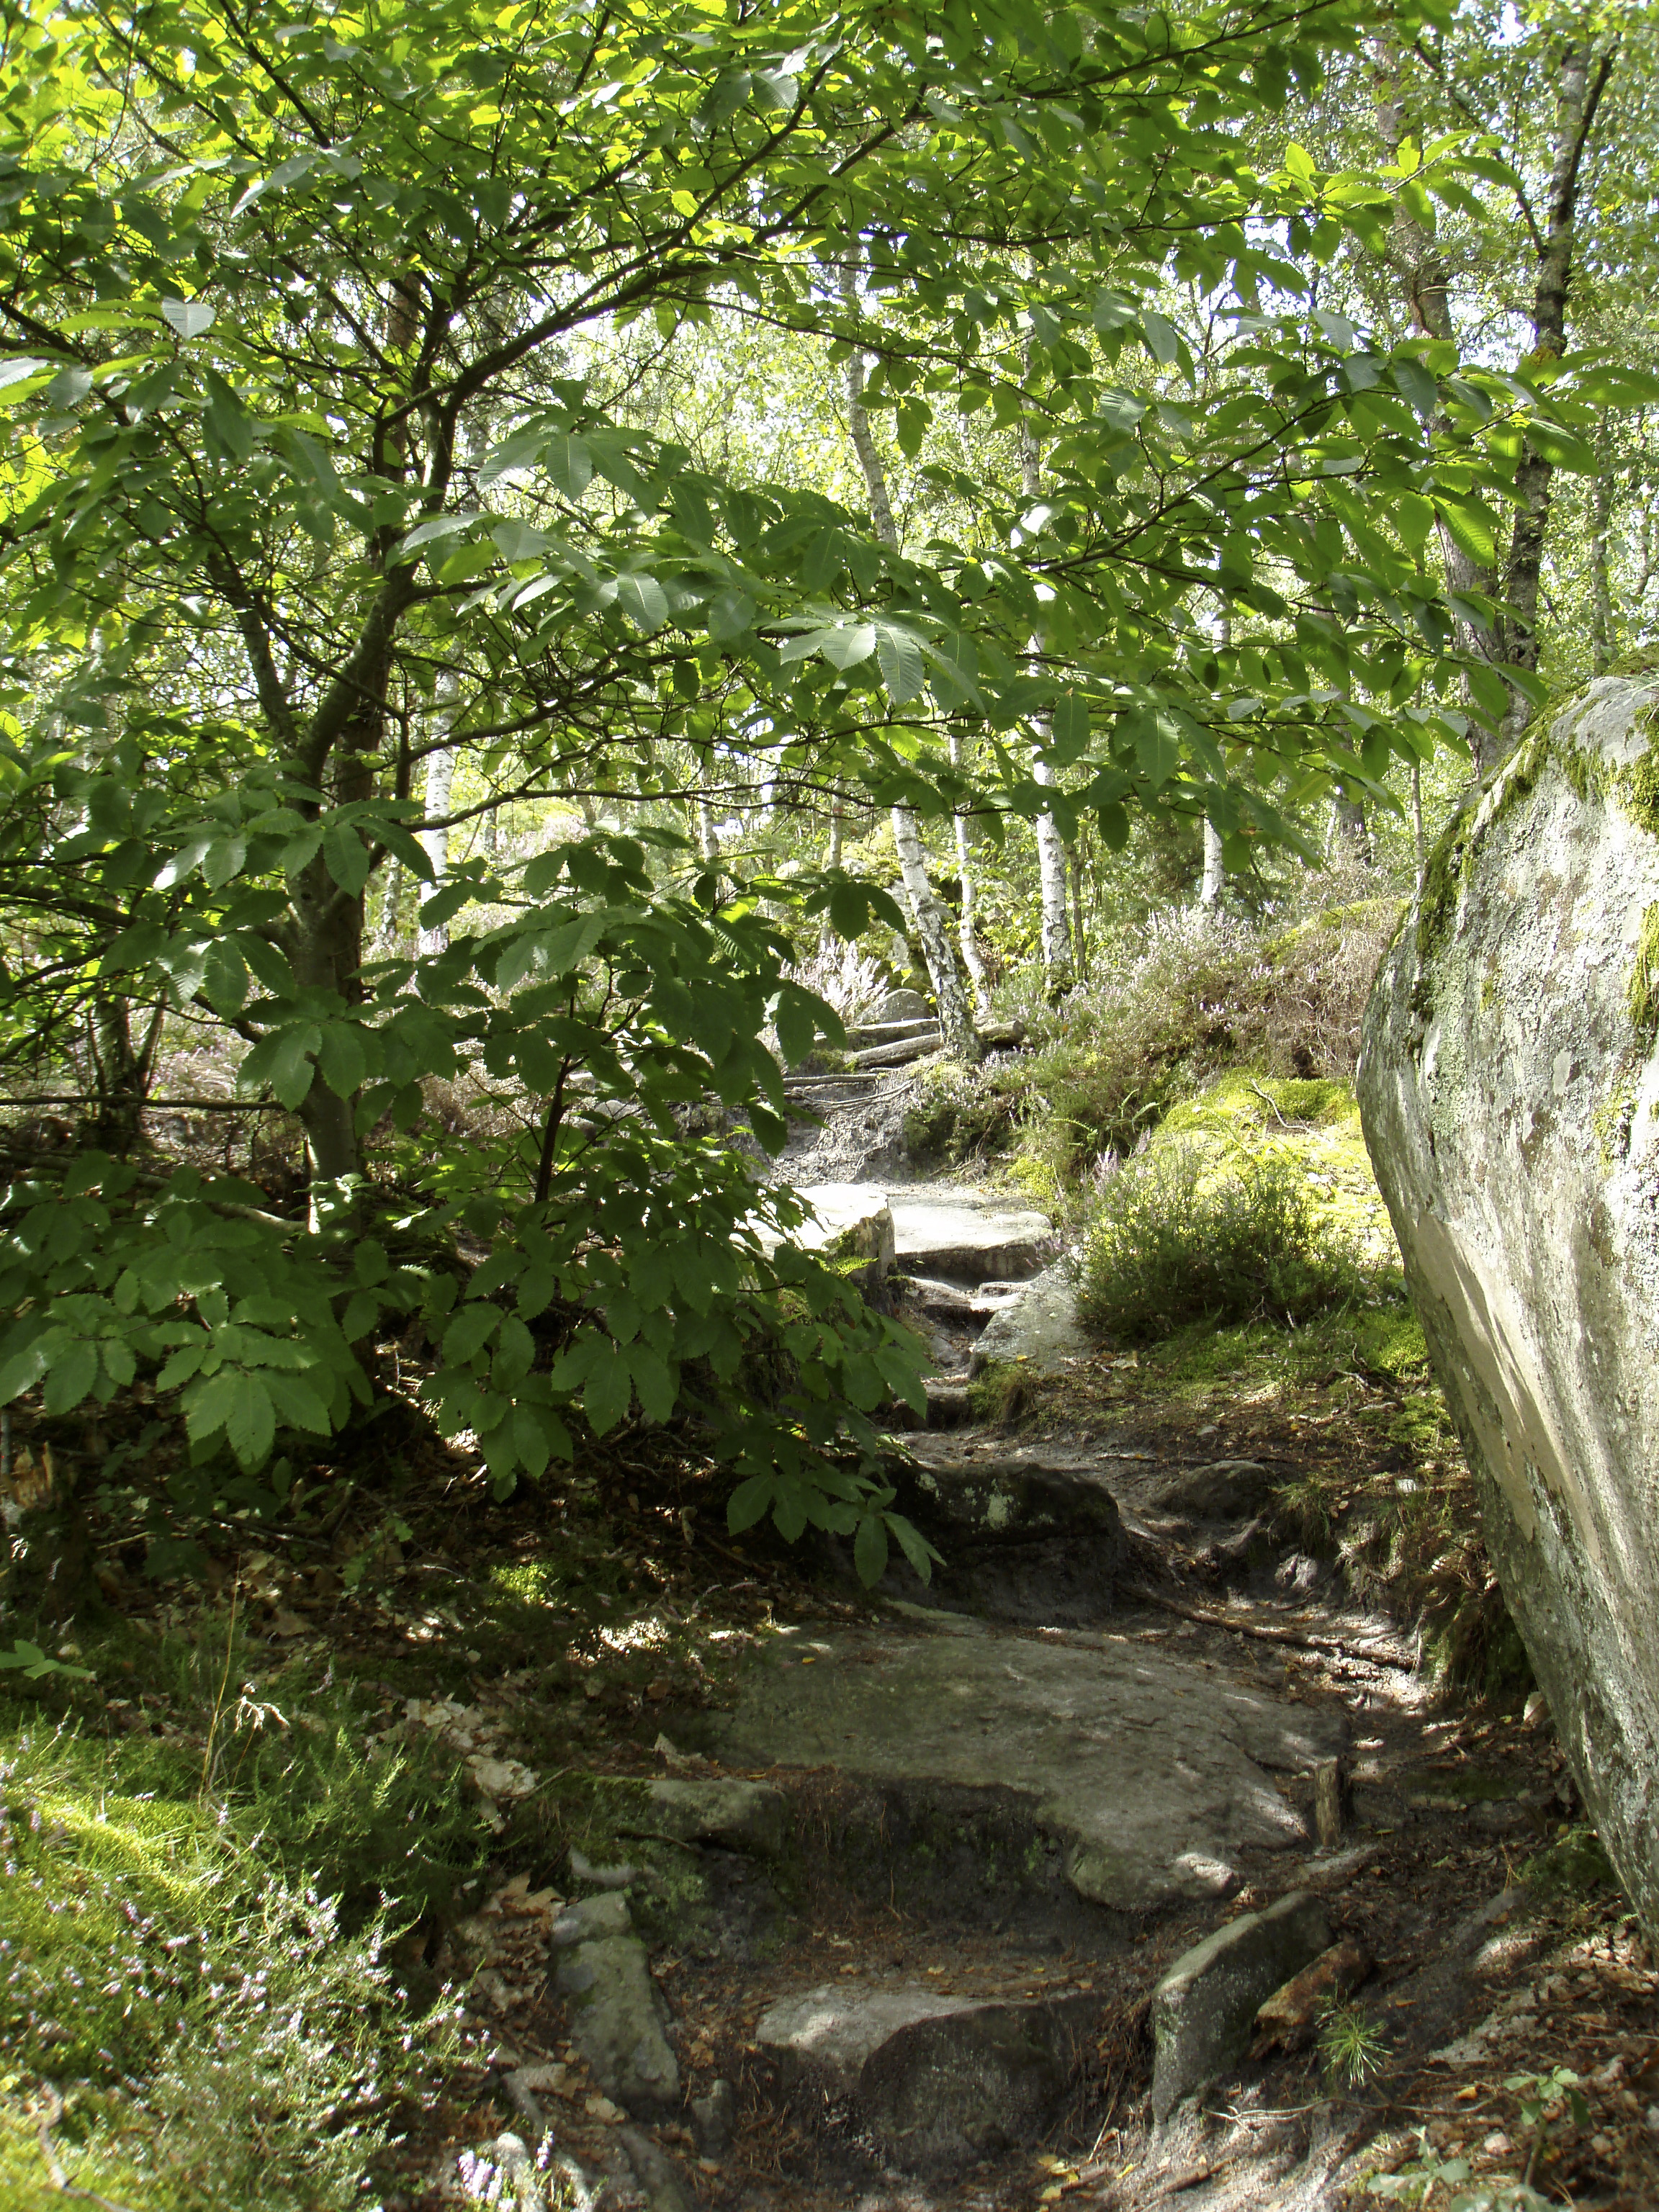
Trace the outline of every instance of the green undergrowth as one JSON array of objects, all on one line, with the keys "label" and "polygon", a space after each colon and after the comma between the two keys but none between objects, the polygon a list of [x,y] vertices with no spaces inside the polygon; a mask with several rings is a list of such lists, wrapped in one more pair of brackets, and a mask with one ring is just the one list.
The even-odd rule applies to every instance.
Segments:
[{"label": "green undergrowth", "polygon": [[[441,1483],[428,1504],[406,1495],[396,1530],[341,1531],[331,1559],[311,1538],[271,1531],[210,1557],[214,1586],[150,1585],[102,1570],[105,1589],[68,1628],[9,1613],[0,1644],[29,1638],[59,1664],[37,1681],[0,1674],[0,2212],[37,2207],[54,2193],[39,2127],[70,2185],[139,2212],[194,2212],[208,2206],[318,2212],[379,2203],[389,2176],[431,2169],[449,2090],[486,2028],[464,2014],[465,1959],[445,1946],[495,1884],[517,1873],[568,1893],[573,1845],[598,1863],[627,1854],[626,1774],[652,1770],[658,1740],[695,1749],[699,1716],[754,1638],[769,1635],[769,1594],[789,1555],[761,1531],[744,1549],[702,1534],[706,1484],[682,1495],[638,1475],[568,1477],[560,1490],[499,1507]],[[675,1886],[676,1846],[658,1851],[662,1934],[694,1928],[706,1902]]]},{"label": "green undergrowth", "polygon": [[903,1127],[908,1153],[921,1165],[956,1166],[971,1160],[992,1161],[1034,1196],[1087,1194],[1103,1162],[1129,1156],[1144,1137],[1227,1070],[1254,1069],[1291,1081],[1349,1079],[1357,1060],[1360,1017],[1377,963],[1399,921],[1400,901],[1379,896],[1321,911],[1297,923],[1268,927],[1188,913],[1167,920],[1152,939],[1103,963],[1098,981],[1028,1016],[1032,1049],[971,1071],[944,1065],[922,1077]]},{"label": "green undergrowth", "polygon": [[447,2020],[410,2003],[381,1955],[389,1907],[366,1880],[368,1857],[384,1844],[386,1876],[432,1853],[442,1800],[387,1765],[377,1775],[341,1741],[320,1735],[307,1775],[262,1765],[255,1747],[241,1745],[243,1779],[214,1787],[216,1750],[236,1747],[241,1724],[232,1723],[222,1744],[100,1738],[71,1714],[13,1698],[0,1703],[0,2207],[20,2212],[46,2202],[50,2180],[40,2127],[70,2186],[154,2212],[230,2205],[310,2212],[361,2203],[364,2170],[446,2049]]}]

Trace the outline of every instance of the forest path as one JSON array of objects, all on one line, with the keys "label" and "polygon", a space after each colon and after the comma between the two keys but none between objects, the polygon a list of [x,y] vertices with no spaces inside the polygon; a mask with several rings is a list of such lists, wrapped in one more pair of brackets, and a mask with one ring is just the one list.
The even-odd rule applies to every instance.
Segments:
[{"label": "forest path", "polygon": [[[1054,2203],[1127,2211],[1174,2197],[1194,2212],[1336,2211],[1365,2169],[1401,2155],[1401,2116],[1432,2110],[1495,2171],[1512,2146],[1491,2114],[1494,2070],[1522,2063],[1543,2002],[1532,1978],[1571,1917],[1510,1880],[1568,1804],[1548,1734],[1495,1726],[1431,1696],[1410,1638],[1349,1595],[1335,1566],[1283,1533],[1274,1500],[1306,1440],[1257,1421],[1249,1457],[1225,1456],[1224,1419],[1137,1414],[1089,1399],[1089,1377],[1111,1363],[1086,1345],[1057,1357],[1065,1388],[1015,1430],[976,1421],[968,1382],[978,1340],[1051,1285],[1057,1244],[1044,1215],[960,1182],[901,1179],[893,1154],[908,1083],[897,1073],[854,1086],[782,1165],[799,1185],[845,1164],[857,1188],[823,1191],[826,1216],[890,1216],[899,1313],[927,1337],[938,1364],[926,1431],[894,1434],[896,1501],[944,1556],[929,1583],[896,1559],[869,1603],[846,1568],[847,1605],[777,1604],[721,1704],[661,1740],[673,1820],[636,1819],[630,1837],[665,1836],[671,1857],[632,1868],[637,1923],[670,1933],[665,2033],[692,2124],[659,2131],[704,2152],[695,2178],[632,2165],[652,2212],[684,2212],[696,2200],[756,2212],[994,2212]],[[1652,2005],[1654,1979],[1610,1938],[1583,1984],[1609,2037]],[[1355,2078],[1331,2075],[1315,2045],[1322,2019],[1354,1990]],[[1256,2008],[1281,1991],[1271,2031]]]}]

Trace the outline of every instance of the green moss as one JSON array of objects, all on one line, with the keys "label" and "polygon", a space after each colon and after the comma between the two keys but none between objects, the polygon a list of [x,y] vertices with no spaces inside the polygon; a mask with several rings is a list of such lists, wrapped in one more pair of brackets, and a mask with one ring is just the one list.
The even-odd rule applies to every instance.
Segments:
[{"label": "green moss", "polygon": [[1659,836],[1659,756],[1651,744],[1643,756],[1620,771],[1615,780],[1620,805],[1626,816],[1652,836]]},{"label": "green moss", "polygon": [[1640,924],[1634,960],[1626,987],[1627,1004],[1632,1024],[1639,1036],[1649,1040],[1659,1030],[1659,901],[1646,906]]}]

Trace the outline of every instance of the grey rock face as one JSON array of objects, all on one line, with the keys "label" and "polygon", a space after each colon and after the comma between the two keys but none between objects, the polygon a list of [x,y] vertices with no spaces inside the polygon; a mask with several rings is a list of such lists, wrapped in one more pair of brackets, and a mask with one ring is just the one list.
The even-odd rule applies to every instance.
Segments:
[{"label": "grey rock face", "polygon": [[1077,1319],[1075,1282],[1066,1264],[1061,1261],[1034,1277],[1022,1295],[993,1316],[975,1345],[970,1363],[970,1372],[976,1376],[992,1364],[1024,1364],[1033,1374],[1046,1375],[1061,1371],[1069,1361],[1086,1356],[1091,1347]]},{"label": "grey rock face", "polygon": [[934,1011],[928,1000],[919,992],[907,988],[898,988],[889,993],[876,1009],[875,1018],[878,1023],[890,1024],[930,1019]]},{"label": "grey rock face", "polygon": [[802,1653],[782,1644],[746,1662],[734,1711],[716,1717],[715,1745],[729,1764],[832,1766],[848,1777],[927,1792],[942,1786],[1011,1797],[1061,1844],[1069,1886],[1087,1901],[1138,1913],[1179,1899],[1223,1896],[1237,1884],[1238,1851],[1306,1846],[1307,1831],[1264,1769],[1304,1773],[1345,1747],[1341,1720],[1301,1705],[1280,1705],[1253,1687],[1124,1644],[1094,1650],[994,1637],[825,1631]]},{"label": "grey rock face", "polygon": [[[574,2038],[605,2093],[633,2113],[677,2104],[681,2091],[678,2064],[664,2033],[666,2010],[649,1972],[646,1946],[632,1933],[610,1932],[615,1908],[621,1907],[627,1925],[627,1904],[620,1895],[587,1900],[555,1924],[554,1941],[559,1945],[553,1985],[566,2003]],[[608,1909],[601,1923],[606,1933],[560,1933],[574,1917],[600,1906]]]},{"label": "grey rock face", "polygon": [[1654,1536],[1659,1459],[1659,759],[1654,724],[1659,681],[1603,678],[1522,746],[1450,822],[1368,1006],[1358,1087],[1365,1133],[1437,1370],[1480,1484],[1486,1539],[1595,1823],[1647,1928],[1659,1931],[1659,1555]]},{"label": "grey rock face", "polygon": [[944,1556],[932,1583],[939,1604],[964,1606],[995,1619],[1051,1626],[1083,1625],[1109,1613],[1126,1540],[1116,1502],[1086,1456],[1074,1453],[924,1436],[915,1440],[913,1466],[894,1471],[901,1506]]},{"label": "grey rock face", "polygon": [[945,1996],[919,1986],[866,1991],[830,1984],[781,2002],[763,2015],[755,2033],[761,2046],[779,2059],[786,2082],[817,2101],[848,2100],[885,2154],[912,2171],[939,2171],[1036,2138],[1050,2118],[1073,2071],[1073,2045],[1097,2001],[1083,1996],[1021,2002]]},{"label": "grey rock face", "polygon": [[1155,2118],[1160,2124],[1180,2101],[1215,2079],[1248,2053],[1256,2013],[1265,2000],[1329,1947],[1334,1938],[1324,1907],[1316,1899],[1298,1891],[1261,1912],[1242,1915],[1184,1954],[1158,1984],[1151,2006],[1155,2048],[1152,2103]]}]

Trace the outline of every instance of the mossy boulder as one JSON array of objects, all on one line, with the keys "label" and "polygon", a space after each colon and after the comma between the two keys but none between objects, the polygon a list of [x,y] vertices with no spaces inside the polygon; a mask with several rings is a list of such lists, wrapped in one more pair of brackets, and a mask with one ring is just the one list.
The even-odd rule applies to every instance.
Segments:
[{"label": "mossy boulder", "polygon": [[1365,1133],[1434,1364],[1480,1486],[1486,1542],[1589,1808],[1631,1898],[1650,1930],[1659,1930],[1659,1549],[1653,1509],[1654,1468],[1659,1466],[1659,1066],[1652,1009],[1654,923],[1659,896],[1659,681],[1604,678],[1540,727],[1453,817],[1377,982],[1366,1014],[1358,1089]]}]

